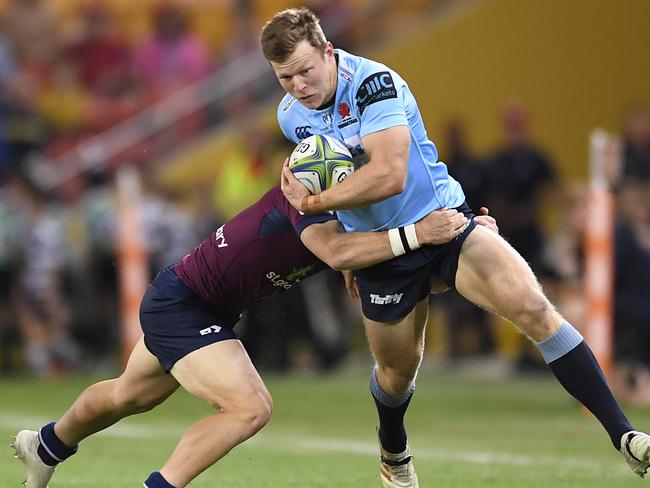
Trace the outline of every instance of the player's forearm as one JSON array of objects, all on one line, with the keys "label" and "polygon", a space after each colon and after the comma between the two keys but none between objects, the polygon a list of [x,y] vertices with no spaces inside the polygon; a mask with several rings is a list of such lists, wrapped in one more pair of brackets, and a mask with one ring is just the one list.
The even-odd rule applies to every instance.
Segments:
[{"label": "player's forearm", "polygon": [[338,232],[336,236],[332,237],[329,243],[331,259],[332,263],[326,263],[331,267],[337,270],[350,270],[364,268],[385,261],[394,257],[387,232]]},{"label": "player's forearm", "polygon": [[317,195],[310,195],[305,201],[309,213],[315,213],[330,210],[344,210],[366,206],[386,199],[402,192],[406,181],[406,172],[393,172],[385,165],[375,164],[371,162],[356,171],[341,183]]}]

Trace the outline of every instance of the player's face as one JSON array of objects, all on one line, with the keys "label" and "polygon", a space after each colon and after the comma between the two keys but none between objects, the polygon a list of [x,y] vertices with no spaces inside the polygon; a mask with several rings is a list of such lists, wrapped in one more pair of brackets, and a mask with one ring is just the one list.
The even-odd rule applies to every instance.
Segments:
[{"label": "player's face", "polygon": [[295,50],[289,58],[281,63],[270,62],[272,67],[283,89],[298,100],[301,104],[310,109],[314,109],[328,102],[334,95],[336,90],[337,70],[332,44],[328,42],[324,53],[318,49],[310,45],[308,41],[304,40],[297,45]]}]

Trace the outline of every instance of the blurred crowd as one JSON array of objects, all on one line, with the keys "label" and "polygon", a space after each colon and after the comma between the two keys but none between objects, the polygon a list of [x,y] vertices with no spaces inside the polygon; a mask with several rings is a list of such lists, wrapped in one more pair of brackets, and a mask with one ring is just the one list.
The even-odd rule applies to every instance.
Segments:
[{"label": "blurred crowd", "polygon": [[[0,12],[0,278],[0,365],[3,373],[27,372],[52,377],[75,370],[115,367],[119,345],[119,315],[117,277],[115,168],[127,162],[143,170],[161,155],[269,96],[268,90],[235,94],[222,104],[187,115],[165,129],[165,136],[144,140],[114,156],[101,167],[82,172],[63,188],[42,188],[29,172],[29,162],[34,155],[52,158],[109,129],[257,47],[258,14],[249,0],[211,3],[211,8],[228,9],[229,27],[238,33],[238,43],[226,42],[230,31],[224,27],[218,37],[207,36],[197,29],[193,10],[174,1],[144,2],[149,26],[132,36],[120,29],[110,2],[75,1],[64,23],[46,0],[7,0]],[[462,120],[450,120],[442,134],[431,133],[450,172],[463,186],[471,208],[489,207],[505,237],[531,265],[551,298],[578,328],[584,325],[583,272],[584,264],[583,235],[585,223],[600,216],[590,214],[587,202],[588,183],[566,183],[557,173],[555,162],[533,138],[534,119],[524,103],[512,100],[501,112],[501,144],[488,154],[475,154]],[[621,381],[633,395],[650,390],[650,305],[646,297],[650,291],[650,115],[646,106],[631,106],[620,128],[623,140],[622,166],[610,176],[616,199],[615,248],[615,318],[616,356],[623,370]],[[153,171],[142,171],[144,232],[151,275],[184,255],[224,221],[278,182],[277,165],[292,148],[276,131],[257,128],[255,136],[235,141],[224,155],[217,183],[211,181],[183,196],[159,184]],[[311,366],[326,371],[337,367],[356,346],[361,326],[357,305],[346,298],[340,275],[329,271],[280,297],[261,304],[245,316],[238,330],[256,364],[281,371]],[[451,363],[469,357],[492,357],[500,350],[497,319],[470,305],[453,291],[432,298],[442,317],[445,341],[444,355]],[[325,23],[350,16],[350,2],[322,1],[312,3]],[[522,339],[517,348],[516,367],[522,370],[542,368],[537,352]],[[334,39],[337,46],[353,48],[365,38],[359,29],[346,29]]]}]

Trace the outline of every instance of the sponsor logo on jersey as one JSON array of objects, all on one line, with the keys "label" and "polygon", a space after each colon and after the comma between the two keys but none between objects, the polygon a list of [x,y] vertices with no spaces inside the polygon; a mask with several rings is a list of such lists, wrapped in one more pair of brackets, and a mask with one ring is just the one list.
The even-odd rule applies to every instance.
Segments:
[{"label": "sponsor logo on jersey", "polygon": [[349,83],[353,82],[352,81],[352,79],[350,75],[349,74],[342,71],[339,74],[341,78]]},{"label": "sponsor logo on jersey", "polygon": [[295,268],[285,277],[283,277],[278,273],[272,271],[267,273],[266,276],[272,283],[276,287],[280,287],[287,290],[291,288],[295,284],[299,283],[304,278],[310,275],[315,266],[313,265],[309,265],[304,267]]},{"label": "sponsor logo on jersey", "polygon": [[292,97],[285,105],[282,110],[283,112],[287,112],[294,103],[296,100],[296,99]]},{"label": "sponsor logo on jersey", "polygon": [[311,126],[298,126],[300,127],[296,127],[295,132],[297,138],[301,140],[311,136],[312,135],[314,135],[310,132]]},{"label": "sponsor logo on jersey", "polygon": [[221,248],[226,247],[228,247],[228,243],[227,245],[224,234],[224,225],[222,225],[222,226],[218,228],[215,234],[215,239],[217,242],[217,247]]},{"label": "sponsor logo on jersey", "polygon": [[397,97],[397,92],[392,77],[388,71],[384,71],[373,74],[365,79],[361,84],[355,96],[356,103],[359,109],[361,115],[368,106],[379,101]]},{"label": "sponsor logo on jersey", "polygon": [[381,305],[398,304],[401,300],[403,293],[397,294],[388,294],[386,295],[370,294],[370,301],[374,304]]},{"label": "sponsor logo on jersey", "polygon": [[338,129],[342,129],[356,123],[358,123],[358,118],[354,116],[343,119],[337,125]]}]

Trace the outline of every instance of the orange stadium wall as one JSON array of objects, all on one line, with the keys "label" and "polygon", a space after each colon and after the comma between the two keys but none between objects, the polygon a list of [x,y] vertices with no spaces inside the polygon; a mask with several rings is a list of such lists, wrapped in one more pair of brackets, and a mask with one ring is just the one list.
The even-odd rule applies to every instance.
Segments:
[{"label": "orange stadium wall", "polygon": [[409,83],[417,98],[431,137],[439,146],[442,159],[446,154],[442,139],[444,125],[451,116],[465,120],[473,148],[480,153],[487,153],[499,142],[501,133],[499,114],[504,103],[515,97],[530,107],[534,139],[549,152],[562,176],[569,179],[583,178],[587,171],[588,135],[595,126],[620,133],[624,113],[629,104],[640,100],[650,104],[650,65],[648,51],[650,47],[650,2],[646,0],[478,0],[466,2],[456,2],[441,16],[424,22],[402,43],[381,46],[367,54],[396,69]]}]

